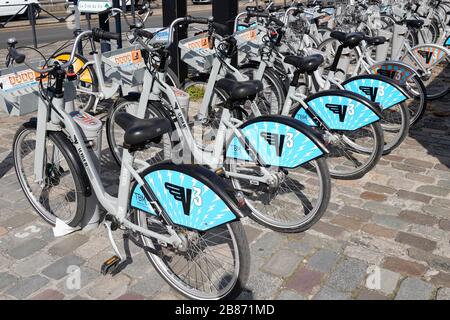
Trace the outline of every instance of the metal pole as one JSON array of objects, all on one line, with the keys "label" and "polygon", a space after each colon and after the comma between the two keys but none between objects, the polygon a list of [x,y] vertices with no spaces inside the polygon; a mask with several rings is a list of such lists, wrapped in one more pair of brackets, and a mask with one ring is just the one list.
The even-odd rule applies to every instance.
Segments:
[{"label": "metal pole", "polygon": [[36,48],[38,47],[37,42],[36,28],[35,24],[36,24],[34,12],[34,3],[31,3],[27,5],[28,7],[28,18],[30,22],[32,30],[34,46]]},{"label": "metal pole", "polygon": [[[122,38],[121,33],[122,35],[121,20],[121,15],[119,14],[118,13],[115,17],[115,27],[116,31],[115,32],[120,34],[120,38],[117,41],[117,47],[118,49],[122,48]],[[119,0],[113,0],[113,8],[120,8],[120,4]]]},{"label": "metal pole", "polygon": [[[235,17],[238,15],[238,0],[229,0],[225,1],[221,0],[212,0],[212,13],[215,21],[222,24],[227,25],[228,27],[229,34],[233,34],[234,22]],[[237,57],[233,57],[232,63],[235,67],[237,64]]]},{"label": "metal pole", "polygon": [[[182,26],[177,29],[174,35],[174,42],[169,49],[172,59],[170,67],[178,76],[181,83],[187,76],[187,65],[181,61],[180,56],[180,51],[178,48],[178,43],[180,39],[185,39],[187,36],[187,26]],[[166,27],[170,25],[177,18],[186,16],[187,12],[187,0],[163,0],[163,26]]]},{"label": "metal pole", "polygon": [[[108,18],[108,14],[103,12],[98,14],[99,18],[99,27],[103,30],[109,32],[110,30]],[[103,41],[101,43],[101,52],[104,52],[111,51],[111,47],[110,43]]]},{"label": "metal pole", "polygon": [[[130,6],[131,12],[133,19],[133,24],[136,24],[135,9],[136,9],[135,6],[135,0],[131,0],[131,2]],[[122,0],[125,1],[127,0]]]}]

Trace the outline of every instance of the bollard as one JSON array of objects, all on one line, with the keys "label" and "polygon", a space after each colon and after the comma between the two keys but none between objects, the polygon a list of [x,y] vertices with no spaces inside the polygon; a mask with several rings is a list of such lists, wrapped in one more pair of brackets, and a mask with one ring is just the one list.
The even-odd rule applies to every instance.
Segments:
[{"label": "bollard", "polygon": [[34,12],[35,12],[35,7],[34,9],[35,4],[33,3],[27,5],[28,7],[28,19],[29,19],[32,31],[33,37],[34,48],[38,48],[37,42],[36,27],[35,25],[36,23]]}]

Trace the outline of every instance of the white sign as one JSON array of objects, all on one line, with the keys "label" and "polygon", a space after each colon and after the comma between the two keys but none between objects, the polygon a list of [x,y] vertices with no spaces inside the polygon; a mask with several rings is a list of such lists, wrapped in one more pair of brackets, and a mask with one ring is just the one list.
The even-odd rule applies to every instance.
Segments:
[{"label": "white sign", "polygon": [[92,0],[88,1],[80,0],[78,3],[78,8],[81,13],[98,13],[106,10],[112,7],[112,0]]}]

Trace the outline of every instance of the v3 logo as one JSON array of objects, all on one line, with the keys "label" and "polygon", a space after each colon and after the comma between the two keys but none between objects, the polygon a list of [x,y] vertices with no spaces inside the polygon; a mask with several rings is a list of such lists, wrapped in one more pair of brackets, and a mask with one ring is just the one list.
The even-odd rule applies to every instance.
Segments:
[{"label": "v3 logo", "polygon": [[291,133],[283,134],[279,134],[268,132],[262,132],[260,133],[261,137],[265,139],[269,145],[274,146],[276,151],[276,156],[281,157],[285,143],[286,140],[286,146],[290,149],[293,145],[293,134]]},{"label": "v3 logo", "polygon": [[202,201],[200,196],[201,192],[200,188],[193,187],[192,189],[187,188],[166,182],[164,185],[165,187],[174,198],[176,200],[181,202],[183,207],[184,214],[188,216],[190,215],[190,211],[192,195],[194,192],[194,204],[201,207]]},{"label": "v3 logo", "polygon": [[379,69],[376,71],[379,75],[384,76],[393,79],[395,79],[396,75],[397,75],[397,71],[391,70]]},{"label": "v3 logo", "polygon": [[335,114],[338,114],[340,122],[344,122],[347,112],[348,107],[347,105],[333,104],[326,104],[325,106],[331,111]]},{"label": "v3 logo", "polygon": [[377,95],[378,91],[378,88],[365,86],[360,86],[359,89],[368,96],[369,96],[372,102],[375,102],[376,100]]},{"label": "v3 logo", "polygon": [[419,50],[418,52],[425,60],[427,65],[428,64],[429,64],[433,55],[433,52],[429,51]]}]

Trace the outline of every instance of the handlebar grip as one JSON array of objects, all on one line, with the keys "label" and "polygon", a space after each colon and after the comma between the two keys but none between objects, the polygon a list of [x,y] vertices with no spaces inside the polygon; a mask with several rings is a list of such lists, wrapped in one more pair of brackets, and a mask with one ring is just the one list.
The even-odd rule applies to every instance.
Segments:
[{"label": "handlebar grip", "polygon": [[186,18],[186,22],[190,24],[193,23],[203,24],[207,24],[211,21],[207,18],[197,17],[193,17],[189,16],[187,17]]},{"label": "handlebar grip", "polygon": [[16,62],[16,63],[20,64],[24,62],[26,57],[24,54],[20,53],[16,50],[17,49],[12,47],[8,49],[9,54],[10,58]]},{"label": "handlebar grip", "polygon": [[220,35],[224,37],[231,35],[231,33],[227,25],[221,24],[222,23],[213,22],[212,25],[215,31]]},{"label": "handlebar grip", "polygon": [[121,38],[121,34],[118,33],[108,32],[98,28],[94,28],[92,31],[92,35],[94,40],[96,41],[101,40],[118,40]]},{"label": "handlebar grip", "polygon": [[250,17],[257,17],[264,18],[268,18],[271,16],[267,13],[255,12],[249,12],[248,15]]},{"label": "handlebar grip", "polygon": [[154,36],[155,35],[151,32],[146,30],[140,29],[136,29],[136,31],[135,31],[138,36],[149,39],[149,40],[153,38]]}]

